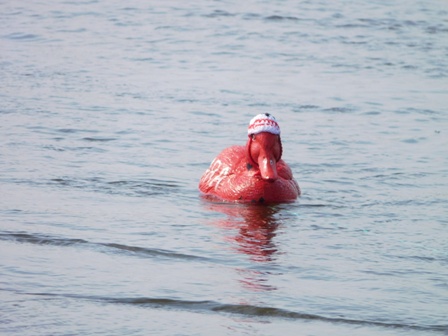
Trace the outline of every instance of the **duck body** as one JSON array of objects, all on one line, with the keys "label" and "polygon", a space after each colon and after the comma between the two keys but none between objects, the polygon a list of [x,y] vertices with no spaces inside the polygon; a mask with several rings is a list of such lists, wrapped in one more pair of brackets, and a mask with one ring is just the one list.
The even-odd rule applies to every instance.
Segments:
[{"label": "duck body", "polygon": [[294,201],[300,194],[300,189],[298,184],[293,177],[291,169],[282,159],[272,160],[269,162],[275,161],[270,169],[276,172],[270,175],[264,172],[262,159],[255,161],[248,156],[248,150],[250,153],[250,144],[243,146],[232,146],[223,150],[213,161],[202,177],[199,184],[199,189],[203,194],[214,196],[221,200],[248,203],[278,203]]}]

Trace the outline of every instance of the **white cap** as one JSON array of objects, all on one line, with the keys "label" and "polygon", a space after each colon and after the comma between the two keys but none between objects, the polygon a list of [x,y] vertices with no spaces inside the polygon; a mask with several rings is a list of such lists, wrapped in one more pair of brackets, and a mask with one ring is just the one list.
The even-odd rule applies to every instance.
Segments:
[{"label": "white cap", "polygon": [[268,113],[263,113],[265,114],[260,114],[256,116],[250,121],[248,129],[248,135],[257,134],[263,132],[268,132],[276,135],[280,134],[280,128],[276,120],[272,115]]}]

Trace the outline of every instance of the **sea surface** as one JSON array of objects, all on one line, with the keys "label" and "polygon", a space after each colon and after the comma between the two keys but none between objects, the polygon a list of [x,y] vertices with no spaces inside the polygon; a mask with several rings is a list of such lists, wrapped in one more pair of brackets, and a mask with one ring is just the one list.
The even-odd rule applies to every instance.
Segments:
[{"label": "sea surface", "polygon": [[[224,0],[108,1],[4,1],[0,3],[0,335],[448,335],[448,2],[443,0],[311,1]],[[207,201],[198,193],[198,180],[215,156],[227,146],[246,143],[248,122],[255,114],[269,112],[277,118],[282,131],[283,157],[290,166],[304,194],[294,203],[268,206],[242,205]]]}]

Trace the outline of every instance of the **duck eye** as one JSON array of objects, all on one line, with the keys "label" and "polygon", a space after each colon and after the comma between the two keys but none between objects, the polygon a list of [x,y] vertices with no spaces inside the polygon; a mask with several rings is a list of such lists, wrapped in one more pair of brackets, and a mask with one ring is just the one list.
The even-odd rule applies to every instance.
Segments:
[{"label": "duck eye", "polygon": [[252,134],[251,136],[252,140],[255,140],[256,137],[255,134]]}]

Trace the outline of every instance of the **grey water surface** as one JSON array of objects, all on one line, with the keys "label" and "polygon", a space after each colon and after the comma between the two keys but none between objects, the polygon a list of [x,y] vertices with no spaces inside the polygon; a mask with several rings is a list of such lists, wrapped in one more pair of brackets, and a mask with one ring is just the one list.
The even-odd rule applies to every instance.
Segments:
[{"label": "grey water surface", "polygon": [[[411,1],[269,1],[265,0],[191,1],[60,1],[0,1],[0,334],[12,335],[447,335],[448,323],[448,2],[439,0]],[[284,157],[302,188],[303,196],[292,204],[265,206],[212,203],[200,197],[197,187],[200,176],[223,147],[245,143],[248,122],[255,114],[267,112],[276,116],[282,130]]]}]

